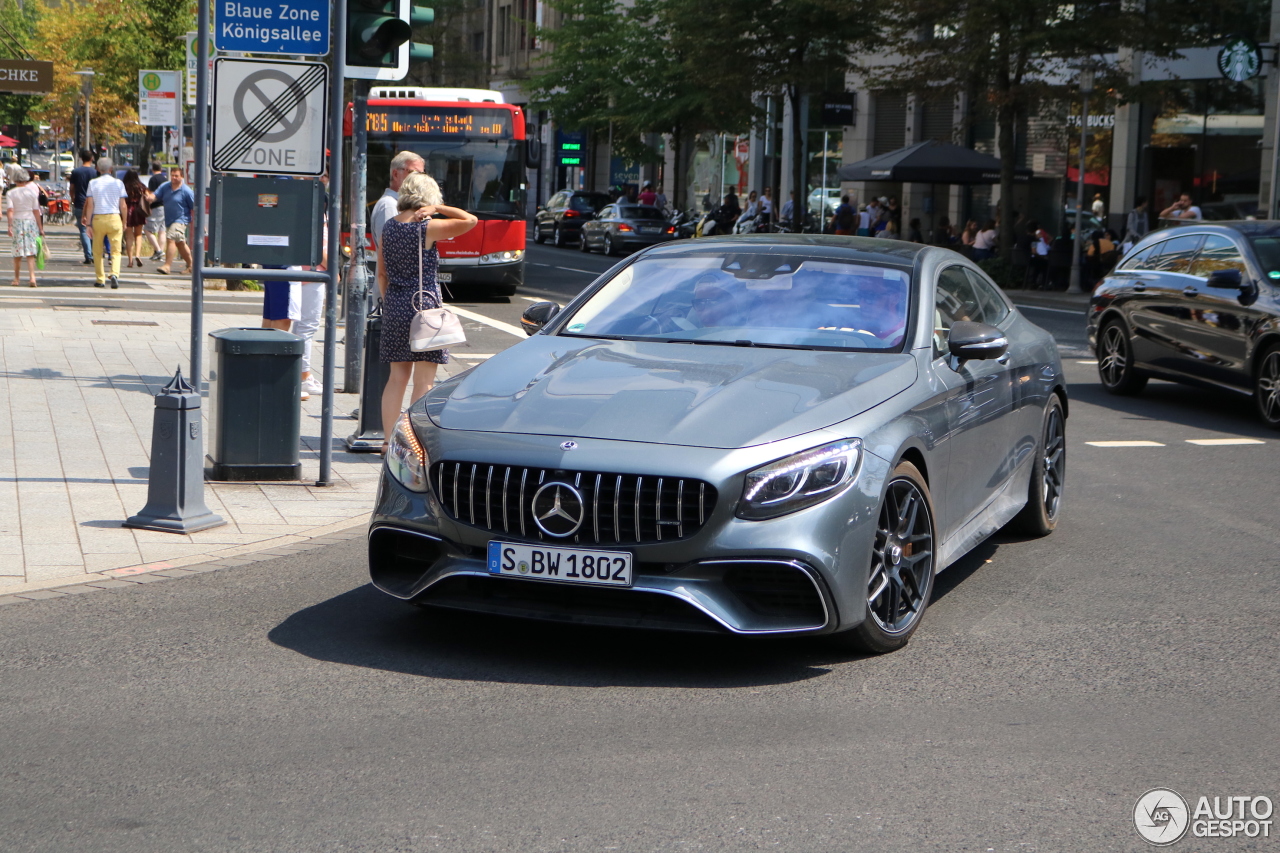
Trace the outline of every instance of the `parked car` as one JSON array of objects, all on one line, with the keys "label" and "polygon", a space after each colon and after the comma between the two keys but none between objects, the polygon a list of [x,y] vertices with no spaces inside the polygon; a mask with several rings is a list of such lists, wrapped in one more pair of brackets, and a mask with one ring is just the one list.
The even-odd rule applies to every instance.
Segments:
[{"label": "parked car", "polygon": [[1272,429],[1280,429],[1280,221],[1241,221],[1227,223],[1190,223],[1146,235],[1095,289],[1088,313],[1088,338],[1098,358],[1099,375],[1104,389],[1115,394],[1140,394],[1151,376],[1254,395],[1262,420]]},{"label": "parked car", "polygon": [[542,243],[548,238],[556,247],[563,247],[569,242],[578,242],[583,223],[594,219],[599,211],[613,200],[606,194],[597,192],[564,190],[556,194],[537,210],[534,221],[534,243]]},{"label": "parked car", "polygon": [[394,426],[368,535],[371,581],[384,593],[422,606],[582,623],[742,634],[829,634],[854,647],[882,653],[904,646],[926,611],[936,575],[1007,523],[1037,536],[1052,532],[1061,514],[1065,465],[1066,384],[1054,339],[1029,322],[978,267],[947,249],[874,239],[801,235],[754,235],[666,243],[640,252],[602,276],[564,308],[544,301],[526,308],[521,324],[532,337],[433,387]]},{"label": "parked car", "polygon": [[604,207],[594,219],[585,223],[581,228],[580,250],[584,252],[590,252],[597,248],[607,255],[613,255],[618,251],[645,247],[675,239],[675,227],[670,224],[662,210],[654,206],[611,204]]},{"label": "parked car", "polygon": [[822,188],[817,188],[810,191],[807,201],[807,210],[819,214],[819,208],[823,207],[821,214],[824,218],[832,216],[839,205],[842,194],[839,187],[827,187],[826,192],[826,203],[822,206],[822,198],[823,192]]}]

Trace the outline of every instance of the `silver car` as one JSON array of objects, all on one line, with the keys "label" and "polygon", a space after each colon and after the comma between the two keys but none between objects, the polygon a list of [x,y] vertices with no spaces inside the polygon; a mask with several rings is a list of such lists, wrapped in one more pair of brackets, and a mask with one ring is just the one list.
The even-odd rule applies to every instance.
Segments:
[{"label": "silver car", "polygon": [[440,384],[409,409],[394,430],[368,535],[371,579],[385,593],[420,605],[572,622],[742,634],[830,634],[840,643],[879,653],[902,647],[921,622],[937,574],[1007,523],[1041,536],[1054,530],[1062,506],[1067,396],[1059,355],[1051,336],[1026,320],[979,268],[947,249],[861,238],[772,234],[657,245],[613,267],[564,308],[538,303],[524,314],[529,339]]}]

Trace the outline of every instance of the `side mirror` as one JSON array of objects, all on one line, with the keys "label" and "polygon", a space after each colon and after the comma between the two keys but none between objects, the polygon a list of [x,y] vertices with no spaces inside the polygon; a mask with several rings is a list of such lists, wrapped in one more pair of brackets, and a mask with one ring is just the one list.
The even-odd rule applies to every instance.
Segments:
[{"label": "side mirror", "polygon": [[521,319],[521,326],[527,335],[531,336],[538,332],[554,317],[560,312],[561,307],[554,302],[544,301],[529,306],[523,313]]},{"label": "side mirror", "polygon": [[953,366],[957,367],[965,360],[983,360],[999,358],[1007,352],[1009,344],[1003,332],[996,327],[988,324],[965,321],[959,321],[952,325],[948,339],[948,349],[954,360]]},{"label": "side mirror", "polygon": [[[541,169],[542,147],[541,140],[535,136],[531,138],[526,138],[525,157],[525,164],[527,168],[535,171]],[[532,129],[527,127],[526,131],[527,133]]]},{"label": "side mirror", "polygon": [[542,204],[538,204],[536,207],[536,212],[541,212],[546,210],[546,206]]},{"label": "side mirror", "polygon": [[1207,285],[1211,288],[1217,288],[1239,290],[1243,288],[1243,278],[1240,269],[1219,269],[1211,272],[1208,278]]}]

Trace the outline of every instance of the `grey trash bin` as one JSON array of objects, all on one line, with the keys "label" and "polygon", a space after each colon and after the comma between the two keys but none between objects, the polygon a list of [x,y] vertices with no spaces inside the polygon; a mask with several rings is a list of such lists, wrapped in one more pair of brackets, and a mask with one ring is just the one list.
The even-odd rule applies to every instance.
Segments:
[{"label": "grey trash bin", "polygon": [[231,328],[210,332],[214,351],[209,386],[209,479],[222,481],[297,480],[302,475],[299,457],[301,412],[300,406],[303,339],[275,329],[250,328]]}]

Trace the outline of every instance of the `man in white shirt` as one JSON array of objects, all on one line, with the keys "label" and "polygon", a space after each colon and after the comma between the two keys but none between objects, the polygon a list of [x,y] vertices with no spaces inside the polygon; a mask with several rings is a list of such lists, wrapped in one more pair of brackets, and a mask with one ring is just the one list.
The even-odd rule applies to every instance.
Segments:
[{"label": "man in white shirt", "polygon": [[1176,219],[1194,221],[1199,221],[1203,219],[1201,209],[1193,204],[1189,194],[1183,193],[1179,200],[1162,211],[1158,217],[1162,219]]},{"label": "man in white shirt", "polygon": [[104,157],[98,160],[96,166],[98,177],[89,182],[82,224],[92,229],[93,249],[95,272],[95,287],[104,287],[108,278],[105,274],[104,263],[104,240],[109,238],[113,248],[109,280],[112,289],[117,289],[123,242],[123,230],[127,212],[127,193],[122,181],[114,176],[114,164],[110,158]]},{"label": "man in white shirt", "polygon": [[425,162],[421,156],[411,151],[401,151],[393,157],[390,167],[390,184],[375,204],[370,216],[370,229],[369,234],[375,245],[380,245],[383,228],[387,220],[397,215],[398,191],[406,176],[413,172],[425,172]]}]

